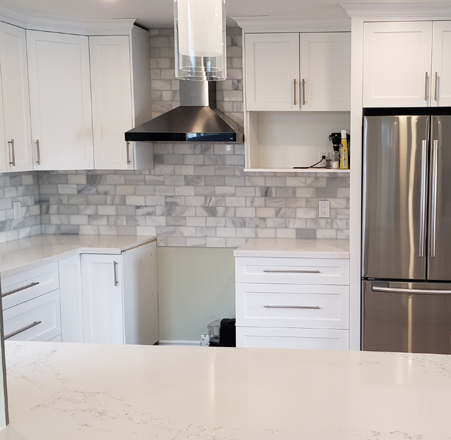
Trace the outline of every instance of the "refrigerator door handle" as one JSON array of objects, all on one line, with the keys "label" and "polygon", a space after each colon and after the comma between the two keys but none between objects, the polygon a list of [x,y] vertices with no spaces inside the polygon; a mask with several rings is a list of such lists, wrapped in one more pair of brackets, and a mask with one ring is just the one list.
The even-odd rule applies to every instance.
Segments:
[{"label": "refrigerator door handle", "polygon": [[372,289],[373,292],[391,293],[412,294],[440,294],[447,295],[451,294],[451,290],[429,290],[415,289],[401,288],[397,288],[383,287],[373,286]]},{"label": "refrigerator door handle", "polygon": [[434,140],[432,148],[432,177],[431,200],[432,205],[431,208],[431,214],[430,235],[431,239],[430,256],[435,258],[436,254],[436,235],[437,213],[437,171],[438,149],[438,140]]},{"label": "refrigerator door handle", "polygon": [[422,140],[422,151],[421,174],[421,186],[420,205],[421,203],[420,212],[420,224],[419,231],[420,229],[419,246],[419,257],[424,257],[425,243],[426,239],[425,235],[426,229],[426,196],[427,174],[427,140]]}]

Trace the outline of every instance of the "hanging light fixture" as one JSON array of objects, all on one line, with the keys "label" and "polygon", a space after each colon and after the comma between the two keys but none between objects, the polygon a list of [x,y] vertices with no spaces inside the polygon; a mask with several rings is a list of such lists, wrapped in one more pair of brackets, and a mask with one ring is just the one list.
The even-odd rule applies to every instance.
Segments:
[{"label": "hanging light fixture", "polygon": [[226,79],[226,51],[225,0],[174,0],[175,32],[175,74],[178,79],[191,80],[203,80],[214,81]]}]

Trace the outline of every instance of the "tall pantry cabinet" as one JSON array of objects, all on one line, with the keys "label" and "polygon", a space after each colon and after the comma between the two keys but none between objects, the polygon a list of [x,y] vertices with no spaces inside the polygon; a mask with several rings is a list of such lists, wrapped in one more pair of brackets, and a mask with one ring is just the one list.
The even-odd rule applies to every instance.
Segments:
[{"label": "tall pantry cabinet", "polygon": [[25,30],[15,26],[0,22],[0,172],[17,172],[33,170],[32,160],[31,125],[29,107],[29,93]]}]

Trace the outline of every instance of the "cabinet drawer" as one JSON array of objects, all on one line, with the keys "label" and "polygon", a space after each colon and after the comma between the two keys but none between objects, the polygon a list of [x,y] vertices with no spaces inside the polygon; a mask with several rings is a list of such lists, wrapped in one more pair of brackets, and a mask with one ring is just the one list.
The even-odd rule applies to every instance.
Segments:
[{"label": "cabinet drawer", "polygon": [[247,284],[242,283],[236,285],[236,315],[237,325],[244,326],[275,327],[327,328],[332,329],[349,329],[349,287],[345,286],[310,285],[275,285]]},{"label": "cabinet drawer", "polygon": [[2,278],[2,294],[3,310],[17,305],[59,288],[58,263],[55,262],[8,277]]},{"label": "cabinet drawer", "polygon": [[283,283],[290,284],[326,284],[349,285],[349,259],[318,259],[296,258],[244,258],[236,257],[236,282],[241,283],[270,283],[279,284]]},{"label": "cabinet drawer", "polygon": [[60,310],[59,301],[59,290],[55,290],[34,299],[9,308],[3,312],[3,316],[5,340],[26,341],[48,341],[56,337],[61,334]]},{"label": "cabinet drawer", "polygon": [[236,327],[236,337],[237,347],[254,348],[316,349],[339,350],[349,350],[349,330],[292,329],[278,328],[267,329],[263,328],[241,327]]}]

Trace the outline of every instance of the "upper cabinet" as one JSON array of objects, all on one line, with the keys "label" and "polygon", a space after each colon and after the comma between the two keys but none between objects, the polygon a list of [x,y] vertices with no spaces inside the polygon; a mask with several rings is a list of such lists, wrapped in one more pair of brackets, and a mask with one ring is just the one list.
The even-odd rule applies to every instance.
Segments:
[{"label": "upper cabinet", "polygon": [[350,33],[331,32],[333,33],[289,33],[245,34],[246,111],[350,111]]},{"label": "upper cabinet", "polygon": [[25,30],[5,23],[0,22],[0,53],[1,93],[4,102],[0,104],[0,113],[4,113],[1,122],[4,126],[0,138],[0,172],[15,171],[28,171],[33,169],[30,116],[27,60]]},{"label": "upper cabinet", "polygon": [[36,149],[35,158],[35,170],[62,170],[93,169],[93,151],[90,74],[88,37],[83,36],[35,31],[27,31],[27,39],[29,70],[30,102],[33,140]]},{"label": "upper cabinet", "polygon": [[363,107],[413,107],[446,106],[451,105],[451,61],[449,55],[451,48],[451,22],[383,22],[366,23],[364,28]]},{"label": "upper cabinet", "polygon": [[130,170],[152,167],[153,152],[150,144],[126,142],[124,136],[125,131],[151,119],[150,98],[150,70],[149,35],[147,31],[134,27],[130,35],[114,36],[93,36],[89,38],[91,73],[94,149],[95,169],[121,169]]}]

